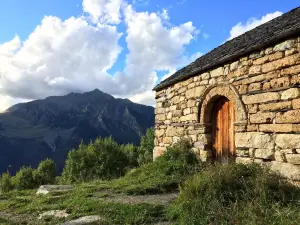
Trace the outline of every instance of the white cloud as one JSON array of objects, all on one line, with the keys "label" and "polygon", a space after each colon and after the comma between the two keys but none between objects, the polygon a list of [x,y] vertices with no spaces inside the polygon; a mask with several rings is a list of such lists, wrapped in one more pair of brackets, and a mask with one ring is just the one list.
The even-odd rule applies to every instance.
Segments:
[{"label": "white cloud", "polygon": [[233,27],[232,28],[230,32],[230,36],[228,40],[232,39],[254,28],[271,20],[277,17],[282,15],[282,12],[276,11],[276,12],[264,15],[261,19],[253,18],[249,19],[246,23],[247,24],[242,24],[242,22],[240,22]]},{"label": "white cloud", "polygon": [[56,17],[49,16],[44,18],[39,26],[33,31],[25,42],[21,44],[18,36],[11,41],[0,46],[0,94],[18,98],[33,99],[46,97],[50,95],[58,95],[65,94],[71,91],[78,92],[86,91],[92,88],[104,86],[101,82],[107,81],[108,74],[106,72],[114,64],[122,48],[117,44],[121,34],[117,32],[116,27],[107,25],[100,27],[95,27],[91,26],[82,18],[73,18],[63,21]]},{"label": "white cloud", "polygon": [[82,5],[83,7],[83,11],[89,14],[91,18],[94,23],[99,23],[97,22],[104,23],[116,24],[120,23],[120,11],[123,0],[83,0]]},{"label": "white cloud", "polygon": [[[53,95],[62,95],[72,92],[84,92],[98,88],[107,93],[123,98],[127,97],[133,101],[144,104],[154,105],[154,94],[151,90],[158,80],[156,71],[172,71],[190,61],[194,56],[190,57],[187,53],[185,48],[193,39],[197,33],[197,29],[189,22],[176,26],[165,25],[164,21],[168,16],[167,11],[161,13],[136,12],[131,5],[125,5],[113,9],[107,6],[114,1],[93,1],[83,0],[83,9],[94,19],[94,24],[90,24],[86,17],[70,18],[64,21],[57,17],[47,15],[23,43],[17,35],[12,40],[0,45],[0,111],[13,104],[31,99],[38,99]],[[125,63],[125,69],[114,74],[110,74],[107,72],[115,63],[122,49],[127,47],[128,51]],[[126,32],[126,46],[119,46],[119,40],[122,35],[118,30],[118,22],[122,19],[120,11],[123,7],[123,15]],[[90,8],[92,4],[98,4],[99,8]],[[122,1],[117,0],[120,6]]]},{"label": "white cloud", "polygon": [[[119,78],[123,78],[122,84],[124,93],[131,91],[132,94],[136,94],[138,96],[145,95],[150,96],[149,92],[154,86],[158,78],[155,71],[168,71],[181,66],[186,62],[186,57],[185,46],[188,45],[197,33],[196,28],[189,22],[177,26],[169,27],[164,26],[163,21],[166,18],[158,13],[136,12],[129,4],[124,10],[125,22],[127,26],[127,35],[126,40],[129,53],[126,59],[126,67],[124,72],[126,76],[119,74]],[[142,98],[134,97],[133,99],[137,102],[143,102]],[[154,97],[151,101],[154,102]]]},{"label": "white cloud", "polygon": [[143,5],[144,6],[149,4],[149,1],[147,0],[134,0],[132,1],[133,5]]},{"label": "white cloud", "polygon": [[6,95],[0,95],[0,113],[3,112],[11,106],[15,104],[25,102],[30,101],[30,99],[14,98],[11,97]]},{"label": "white cloud", "polygon": [[153,106],[154,108],[155,106],[155,99],[154,101],[155,96],[155,92],[150,90],[144,92],[143,93],[137,94],[129,98],[131,101],[144,104]]}]

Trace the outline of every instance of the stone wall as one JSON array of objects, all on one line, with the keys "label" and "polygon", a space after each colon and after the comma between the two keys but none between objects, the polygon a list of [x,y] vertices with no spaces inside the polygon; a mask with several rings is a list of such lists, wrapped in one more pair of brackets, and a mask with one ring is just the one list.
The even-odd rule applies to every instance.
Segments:
[{"label": "stone wall", "polygon": [[234,103],[236,112],[235,133],[235,141],[237,157],[235,161],[246,163],[253,162],[270,164],[271,168],[294,180],[300,180],[300,37],[291,39],[241,58],[239,60],[207,72],[200,74],[156,92],[155,129],[155,139],[154,158],[163,153],[167,147],[178,141],[181,137],[190,138],[194,144],[194,150],[202,160],[208,160],[211,155],[210,112],[214,100],[219,96],[224,96]]}]

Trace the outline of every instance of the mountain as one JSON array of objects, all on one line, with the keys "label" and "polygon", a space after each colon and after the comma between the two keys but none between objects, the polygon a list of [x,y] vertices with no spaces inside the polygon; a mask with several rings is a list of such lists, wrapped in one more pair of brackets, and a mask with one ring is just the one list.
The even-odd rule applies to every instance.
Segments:
[{"label": "mountain", "polygon": [[130,143],[139,144],[140,137],[145,134],[146,129],[154,126],[154,107],[147,106],[134,103],[127,99],[118,99],[97,89],[83,94],[73,93],[63,96],[49,97],[45,99],[15,105],[10,108],[4,113],[0,114],[0,174],[8,169],[13,173],[23,165],[37,166],[39,162],[45,158],[52,158],[57,163],[59,172],[62,170],[68,151],[78,146],[81,141],[86,143],[100,136],[105,137],[111,136],[120,144]]}]

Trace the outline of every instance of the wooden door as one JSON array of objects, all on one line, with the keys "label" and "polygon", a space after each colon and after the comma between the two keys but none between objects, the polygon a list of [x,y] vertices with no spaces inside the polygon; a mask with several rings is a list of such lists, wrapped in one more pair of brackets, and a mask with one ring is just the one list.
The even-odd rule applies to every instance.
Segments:
[{"label": "wooden door", "polygon": [[214,104],[212,111],[212,116],[211,120],[212,124],[212,138],[213,156],[214,160],[220,162],[227,163],[232,160],[234,160],[235,152],[234,126],[233,124],[235,120],[235,111],[234,106],[226,97],[220,97]]}]

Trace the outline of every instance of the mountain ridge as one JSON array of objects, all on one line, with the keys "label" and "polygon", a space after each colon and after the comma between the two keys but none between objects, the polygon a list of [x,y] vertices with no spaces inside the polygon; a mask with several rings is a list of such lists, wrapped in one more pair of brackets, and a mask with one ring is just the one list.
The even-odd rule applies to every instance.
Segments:
[{"label": "mountain ridge", "polygon": [[51,96],[44,99],[23,103],[16,104],[0,114],[0,173],[9,169],[13,174],[21,165],[26,165],[35,167],[39,161],[45,158],[52,158],[58,165],[58,170],[61,171],[64,162],[69,150],[78,146],[81,141],[86,143],[98,137],[105,137],[112,136],[118,143],[123,144],[130,143],[139,144],[140,137],[145,134],[146,129],[154,126],[154,107],[134,103],[127,99],[116,98],[97,89],[92,91],[83,93],[72,93],[62,96]]}]

